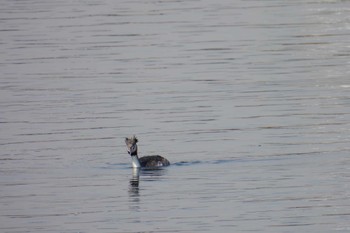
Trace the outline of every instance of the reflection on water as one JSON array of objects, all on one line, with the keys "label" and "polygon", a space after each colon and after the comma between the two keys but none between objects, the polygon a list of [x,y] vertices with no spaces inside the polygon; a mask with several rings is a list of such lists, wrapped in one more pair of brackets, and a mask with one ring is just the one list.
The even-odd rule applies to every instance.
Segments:
[{"label": "reflection on water", "polygon": [[[142,198],[140,194],[140,184],[142,182],[146,187],[148,183],[154,181],[159,181],[161,177],[162,176],[166,174],[166,169],[162,168],[131,168],[132,172],[132,175],[129,182],[129,191],[128,189],[130,200],[130,208],[136,211],[140,210],[140,202]],[[140,175],[142,178],[140,183]]]},{"label": "reflection on water", "polygon": [[130,187],[132,188],[136,187],[138,191],[139,183],[139,178],[140,168],[133,168],[132,171],[132,178],[130,180]]},{"label": "reflection on water", "polygon": [[140,169],[138,168],[133,168],[132,171],[132,178],[130,180],[130,186],[129,191],[132,197],[133,196],[139,196],[139,177]]},{"label": "reflection on water", "polygon": [[140,175],[142,176],[143,180],[150,181],[156,181],[160,179],[158,178],[166,174],[166,169],[162,168],[132,168],[132,176],[130,180],[130,191],[134,193],[134,191],[139,191]]},{"label": "reflection on water", "polygon": [[[0,232],[293,232],[349,232],[350,124],[349,2],[340,0],[324,1],[211,1],[207,0],[193,1],[61,1],[1,1],[0,75]],[[160,170],[133,170],[124,147],[124,135],[137,134],[140,140],[140,155],[161,154],[173,162],[171,166]]]},{"label": "reflection on water", "polygon": [[129,190],[130,204],[131,202],[130,208],[134,211],[138,211],[139,209],[140,198],[139,187],[139,183],[140,169],[138,168],[132,168],[132,176],[129,183]]}]

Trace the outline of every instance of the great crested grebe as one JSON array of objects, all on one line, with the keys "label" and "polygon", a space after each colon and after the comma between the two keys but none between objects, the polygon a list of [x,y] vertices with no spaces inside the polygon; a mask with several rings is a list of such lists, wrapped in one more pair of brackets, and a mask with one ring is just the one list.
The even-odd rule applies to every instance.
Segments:
[{"label": "great crested grebe", "polygon": [[127,147],[127,151],[130,156],[131,156],[132,160],[132,166],[135,168],[145,167],[146,168],[153,168],[171,165],[169,161],[163,157],[158,155],[146,156],[139,158],[138,157],[138,150],[137,145],[138,139],[134,136],[129,138],[125,138],[125,142]]}]

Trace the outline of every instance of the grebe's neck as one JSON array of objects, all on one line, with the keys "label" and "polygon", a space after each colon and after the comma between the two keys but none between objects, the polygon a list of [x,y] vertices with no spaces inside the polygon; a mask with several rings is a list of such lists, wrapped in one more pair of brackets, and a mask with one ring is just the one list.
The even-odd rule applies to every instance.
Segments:
[{"label": "grebe's neck", "polygon": [[131,156],[132,160],[132,164],[133,168],[140,168],[141,167],[138,156],[137,155],[133,155]]}]

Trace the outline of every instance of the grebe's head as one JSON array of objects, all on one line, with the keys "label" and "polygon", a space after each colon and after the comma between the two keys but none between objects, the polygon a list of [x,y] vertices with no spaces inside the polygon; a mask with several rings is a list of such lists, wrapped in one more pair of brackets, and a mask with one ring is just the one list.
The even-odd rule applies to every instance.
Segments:
[{"label": "grebe's head", "polygon": [[127,150],[128,154],[132,156],[137,155],[137,144],[138,140],[134,135],[133,137],[127,138],[125,138],[125,142],[127,147]]}]

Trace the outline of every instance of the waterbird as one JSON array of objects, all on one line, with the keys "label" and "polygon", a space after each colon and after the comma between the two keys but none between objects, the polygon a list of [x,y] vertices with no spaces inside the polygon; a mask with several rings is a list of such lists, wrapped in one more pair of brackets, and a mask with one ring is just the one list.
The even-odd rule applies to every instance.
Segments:
[{"label": "waterbird", "polygon": [[146,156],[139,158],[138,155],[138,149],[137,144],[138,140],[135,135],[129,138],[127,136],[125,139],[128,154],[131,156],[132,162],[132,167],[135,168],[155,168],[159,167],[168,166],[170,165],[170,162],[165,158],[161,156],[157,155]]}]

